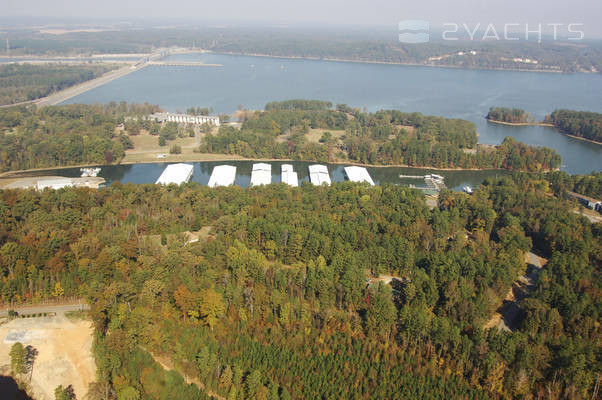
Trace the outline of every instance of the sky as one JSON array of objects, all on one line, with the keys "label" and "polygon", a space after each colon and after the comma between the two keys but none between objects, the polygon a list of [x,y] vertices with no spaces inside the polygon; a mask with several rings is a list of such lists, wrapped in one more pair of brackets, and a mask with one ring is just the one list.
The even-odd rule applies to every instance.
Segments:
[{"label": "sky", "polygon": [[212,23],[255,23],[279,25],[296,24],[309,24],[323,26],[396,27],[399,21],[410,19],[428,20],[434,27],[446,22],[466,25],[472,29],[478,23],[482,27],[493,24],[497,29],[507,23],[518,24],[521,30],[528,22],[532,27],[540,23],[545,27],[547,23],[561,23],[559,30],[567,29],[568,24],[583,24],[579,29],[585,32],[586,36],[598,38],[602,37],[602,0],[594,0],[395,0],[217,0],[213,1],[195,0],[1,0],[0,17],[104,18],[122,21],[129,19],[159,19],[167,17],[173,20],[180,18],[201,24]]}]

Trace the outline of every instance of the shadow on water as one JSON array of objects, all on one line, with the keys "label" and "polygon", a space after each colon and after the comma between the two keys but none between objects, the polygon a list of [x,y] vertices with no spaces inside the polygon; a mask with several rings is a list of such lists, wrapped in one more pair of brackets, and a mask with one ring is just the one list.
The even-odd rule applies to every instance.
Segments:
[{"label": "shadow on water", "polygon": [[16,381],[12,377],[8,376],[0,376],[0,390],[1,398],[7,400],[33,400],[33,398],[29,397],[24,391],[20,390]]}]

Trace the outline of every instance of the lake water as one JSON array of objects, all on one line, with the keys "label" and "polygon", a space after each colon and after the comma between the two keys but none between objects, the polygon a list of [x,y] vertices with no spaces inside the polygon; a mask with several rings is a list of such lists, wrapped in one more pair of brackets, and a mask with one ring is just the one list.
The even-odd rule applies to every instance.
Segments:
[{"label": "lake water", "polygon": [[[451,189],[460,190],[465,185],[476,187],[487,177],[501,176],[509,172],[498,170],[482,171],[439,171],[432,169],[426,169],[395,167],[367,167],[368,172],[376,184],[389,183],[420,187],[426,187],[424,179],[408,178],[400,178],[400,175],[410,176],[416,176],[434,173],[444,176],[446,186]],[[110,185],[115,182],[140,184],[145,183],[155,183],[167,165],[167,163],[144,163],[138,164],[101,166],[100,176],[106,179],[106,185]],[[206,185],[215,166],[224,164],[237,166],[235,184],[244,188],[249,187],[253,161],[225,161],[223,162],[193,162],[194,168],[191,181]],[[292,164],[298,175],[299,183],[309,182],[308,166],[315,163],[303,162],[267,162],[272,165],[272,183],[281,183],[281,164]],[[81,175],[80,168],[66,168],[20,174],[21,176],[34,175],[77,177]],[[334,164],[327,164],[332,182],[341,182],[345,180],[344,165]]]},{"label": "lake water", "polygon": [[262,109],[268,101],[298,98],[329,100],[335,104],[342,103],[368,110],[391,109],[466,119],[476,123],[480,143],[499,144],[507,135],[529,144],[554,148],[563,158],[563,170],[572,173],[587,173],[602,170],[602,146],[569,137],[547,127],[513,127],[488,123],[484,118],[490,106],[521,107],[538,120],[556,109],[564,108],[602,112],[602,74],[568,74],[473,70],[292,59],[228,55],[207,53],[169,56],[166,61],[202,61],[209,64],[222,64],[222,67],[150,66],[70,99],[68,103],[86,103],[115,101],[146,102],[157,104],[170,111],[183,111],[190,106],[212,107],[215,113],[231,113],[241,106],[250,109]]}]

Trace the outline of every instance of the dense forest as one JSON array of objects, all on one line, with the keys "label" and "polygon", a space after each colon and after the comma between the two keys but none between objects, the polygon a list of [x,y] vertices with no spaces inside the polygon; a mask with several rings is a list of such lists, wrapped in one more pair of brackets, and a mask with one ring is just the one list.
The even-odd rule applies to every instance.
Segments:
[{"label": "dense forest", "polygon": [[58,64],[33,65],[29,64],[9,64],[7,65],[0,65],[0,105],[4,105],[18,103],[33,100],[47,96],[55,92],[66,88],[95,78],[117,67],[110,65],[82,65],[70,66]]},{"label": "dense forest", "polygon": [[[479,32],[474,40],[467,40],[466,35],[458,35],[459,40],[445,41],[432,34],[430,42],[419,45],[400,43],[398,39],[399,32],[354,29],[339,33],[332,29],[260,28],[230,26],[226,28],[207,27],[197,29],[175,28],[145,28],[126,30],[109,30],[98,32],[70,32],[59,36],[31,31],[10,32],[11,54],[66,54],[70,55],[129,52],[134,53],[151,52],[153,48],[176,46],[201,48],[223,53],[258,54],[273,56],[327,59],[450,66],[466,68],[501,69],[565,72],[602,72],[602,48],[599,43],[591,41],[580,41],[579,46],[567,45],[567,41],[533,41],[479,40]],[[4,41],[6,36],[0,33],[0,41]]]},{"label": "dense forest", "polygon": [[525,123],[532,122],[531,116],[523,110],[518,108],[495,107],[491,107],[486,117],[486,119],[493,121],[511,123]]},{"label": "dense forest", "polygon": [[556,110],[546,117],[546,121],[551,123],[564,133],[591,140],[602,143],[602,113],[567,110]]},{"label": "dense forest", "polygon": [[[600,373],[601,227],[569,211],[575,206],[557,197],[547,180],[524,173],[485,181],[474,195],[441,191],[438,206],[429,210],[420,191],[392,185],[372,187],[346,182],[323,188],[305,184],[297,189],[278,184],[248,189],[233,187],[213,189],[192,183],[181,186],[115,185],[105,189],[69,188],[56,191],[0,190],[0,297],[4,302],[49,298],[58,293],[86,298],[92,308],[98,380],[91,388],[90,398],[147,399],[196,399],[219,395],[231,399],[306,399],[523,398],[591,399]],[[519,303],[519,320],[513,332],[483,328],[520,274],[525,273],[525,253],[531,249],[549,260],[530,295]],[[152,359],[159,356],[171,360],[179,372],[166,372]],[[187,242],[184,231],[205,232],[197,242]],[[397,277],[389,285],[378,279],[383,273]],[[196,384],[187,386],[180,373]]]},{"label": "dense forest", "polygon": [[[104,105],[72,105],[45,107],[39,109],[23,106],[0,109],[0,171],[85,164],[109,164],[121,160],[125,155],[124,151],[132,145],[129,137],[116,129],[119,124],[128,124],[127,117],[140,118],[158,110],[158,106],[127,104],[123,102]],[[173,127],[166,127],[166,135],[172,131]],[[151,121],[146,121],[150,130]],[[131,134],[138,133],[133,128]],[[161,133],[157,126],[156,133]]]},{"label": "dense forest", "polygon": [[[247,118],[240,129],[224,125],[216,135],[205,135],[199,151],[209,153],[235,154],[251,158],[286,158],[308,161],[349,161],[367,164],[389,165],[428,166],[442,168],[502,168],[512,170],[537,171],[555,169],[560,165],[561,158],[554,150],[528,146],[509,137],[505,139],[501,145],[493,147],[477,146],[476,126],[468,121],[390,110],[368,113],[340,104],[333,110],[330,103],[299,100],[269,103],[264,112],[256,112]],[[343,135],[336,139],[332,134],[319,143],[308,141],[307,134],[313,129],[345,131]]]},{"label": "dense forest", "polygon": [[561,196],[568,191],[574,192],[598,199],[602,199],[602,172],[593,172],[587,175],[570,175],[565,172],[558,171],[546,174],[542,177],[547,179],[551,184],[556,195]]}]

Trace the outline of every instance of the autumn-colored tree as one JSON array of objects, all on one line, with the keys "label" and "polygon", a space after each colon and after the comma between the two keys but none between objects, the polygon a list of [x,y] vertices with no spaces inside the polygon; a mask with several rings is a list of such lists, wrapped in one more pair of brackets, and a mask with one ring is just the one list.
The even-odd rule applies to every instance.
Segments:
[{"label": "autumn-colored tree", "polygon": [[217,293],[214,289],[210,288],[203,291],[200,296],[199,313],[202,321],[212,329],[214,328],[217,323],[218,318],[224,314],[226,310],[226,308],[221,294]]}]

